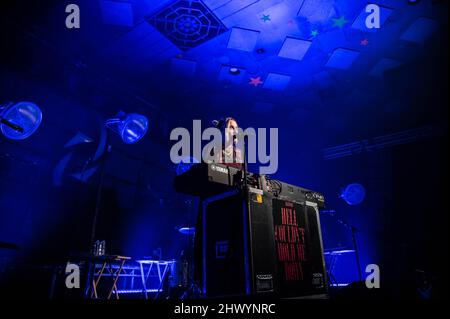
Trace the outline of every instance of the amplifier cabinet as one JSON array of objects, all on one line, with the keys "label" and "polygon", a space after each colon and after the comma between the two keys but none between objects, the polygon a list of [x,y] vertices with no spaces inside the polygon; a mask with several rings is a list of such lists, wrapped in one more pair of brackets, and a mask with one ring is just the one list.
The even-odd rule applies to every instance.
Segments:
[{"label": "amplifier cabinet", "polygon": [[308,202],[298,202],[277,198],[270,193],[249,187],[248,200],[238,189],[202,199],[202,290],[207,297],[216,297],[246,295],[271,295],[283,297],[295,297],[326,293],[327,288],[317,204]]}]

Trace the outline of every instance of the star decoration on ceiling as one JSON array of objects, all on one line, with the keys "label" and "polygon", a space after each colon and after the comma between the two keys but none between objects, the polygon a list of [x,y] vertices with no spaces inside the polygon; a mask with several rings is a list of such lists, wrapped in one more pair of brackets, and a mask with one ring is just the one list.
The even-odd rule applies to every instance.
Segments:
[{"label": "star decoration on ceiling", "polygon": [[251,77],[249,83],[249,84],[255,86],[253,87],[257,87],[263,83],[263,80],[262,82],[261,77]]},{"label": "star decoration on ceiling", "polygon": [[360,41],[360,44],[363,46],[367,46],[369,44],[369,40],[368,39],[364,39]]},{"label": "star decoration on ceiling", "polygon": [[319,33],[319,31],[317,30],[312,30],[310,34],[312,37],[317,37]]},{"label": "star decoration on ceiling", "polygon": [[333,27],[340,27],[338,28],[342,29],[344,25],[348,23],[348,19],[347,21],[344,16],[342,16],[338,18],[334,18],[332,19],[333,23]]},{"label": "star decoration on ceiling", "polygon": [[261,20],[263,20],[263,22],[266,22],[271,21],[270,16],[271,15],[264,15],[263,13],[263,17],[262,15]]}]

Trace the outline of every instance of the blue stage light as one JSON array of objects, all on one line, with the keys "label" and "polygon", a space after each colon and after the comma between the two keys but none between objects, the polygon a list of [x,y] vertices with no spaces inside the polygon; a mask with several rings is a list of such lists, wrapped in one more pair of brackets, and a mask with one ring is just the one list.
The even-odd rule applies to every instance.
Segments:
[{"label": "blue stage light", "polygon": [[345,187],[340,196],[346,203],[352,206],[359,205],[364,200],[366,193],[365,189],[361,184],[357,183],[352,183]]},{"label": "blue stage light", "polygon": [[195,233],[195,227],[182,227],[178,229],[178,232],[184,235],[194,235]]},{"label": "blue stage light", "polygon": [[0,130],[5,137],[15,140],[22,140],[27,138],[35,132],[41,123],[42,119],[42,113],[38,106],[31,102],[22,101],[15,104],[11,103],[0,108]]},{"label": "blue stage light", "polygon": [[232,75],[239,75],[241,72],[238,68],[234,67],[232,67],[229,69],[229,73]]},{"label": "blue stage light", "polygon": [[128,114],[124,121],[121,122],[119,126],[119,131],[123,141],[127,144],[133,144],[140,140],[146,133],[148,128],[148,121],[146,117],[141,115],[132,113],[133,114]]},{"label": "blue stage light", "polygon": [[124,143],[129,144],[133,144],[139,141],[146,133],[148,129],[148,120],[145,116],[134,113],[127,114],[123,113],[119,113],[119,117],[114,119],[110,119],[106,121],[106,126],[114,131],[120,135]]}]

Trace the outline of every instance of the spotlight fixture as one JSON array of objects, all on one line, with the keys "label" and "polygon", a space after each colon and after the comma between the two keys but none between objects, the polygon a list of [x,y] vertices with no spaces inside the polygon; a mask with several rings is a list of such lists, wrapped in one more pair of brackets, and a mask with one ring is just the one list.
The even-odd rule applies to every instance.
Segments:
[{"label": "spotlight fixture", "polygon": [[0,130],[5,137],[14,140],[22,140],[27,138],[35,132],[40,125],[42,120],[42,113],[38,106],[31,102],[23,101],[16,103],[9,103],[3,106],[0,106]]},{"label": "spotlight fixture", "polygon": [[264,54],[266,52],[264,48],[258,48],[256,51],[256,53],[260,54]]},{"label": "spotlight fixture", "polygon": [[421,0],[407,0],[407,3],[410,5],[415,5],[419,3],[420,3]]},{"label": "spotlight fixture", "polygon": [[116,118],[106,120],[106,127],[119,134],[124,143],[129,144],[133,144],[137,142],[146,134],[148,127],[148,119],[144,116],[139,114],[133,113],[127,114],[123,112],[119,112]]},{"label": "spotlight fixture", "polygon": [[352,183],[345,187],[342,191],[340,195],[340,199],[341,197],[348,205],[355,206],[361,204],[365,197],[366,193],[365,189],[361,184],[357,183]]},{"label": "spotlight fixture", "polygon": [[229,73],[232,75],[238,75],[242,72],[238,69],[240,68],[232,67],[229,69]]}]

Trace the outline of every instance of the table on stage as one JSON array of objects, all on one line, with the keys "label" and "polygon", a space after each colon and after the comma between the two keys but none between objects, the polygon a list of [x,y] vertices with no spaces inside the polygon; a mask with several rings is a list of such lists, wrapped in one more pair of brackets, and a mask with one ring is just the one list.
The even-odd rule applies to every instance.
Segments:
[{"label": "table on stage", "polygon": [[[90,294],[90,298],[99,299],[98,290],[97,292],[101,279],[107,275],[113,277],[112,284],[107,295],[107,299],[111,299],[113,292],[117,300],[119,299],[119,295],[117,286],[117,282],[119,278],[123,268],[126,261],[132,258],[123,256],[116,255],[107,255],[103,256],[98,256],[94,257],[93,262],[92,285],[92,290]],[[99,271],[97,271],[97,262],[100,262],[101,264]],[[117,264],[119,265],[117,268]]]}]

